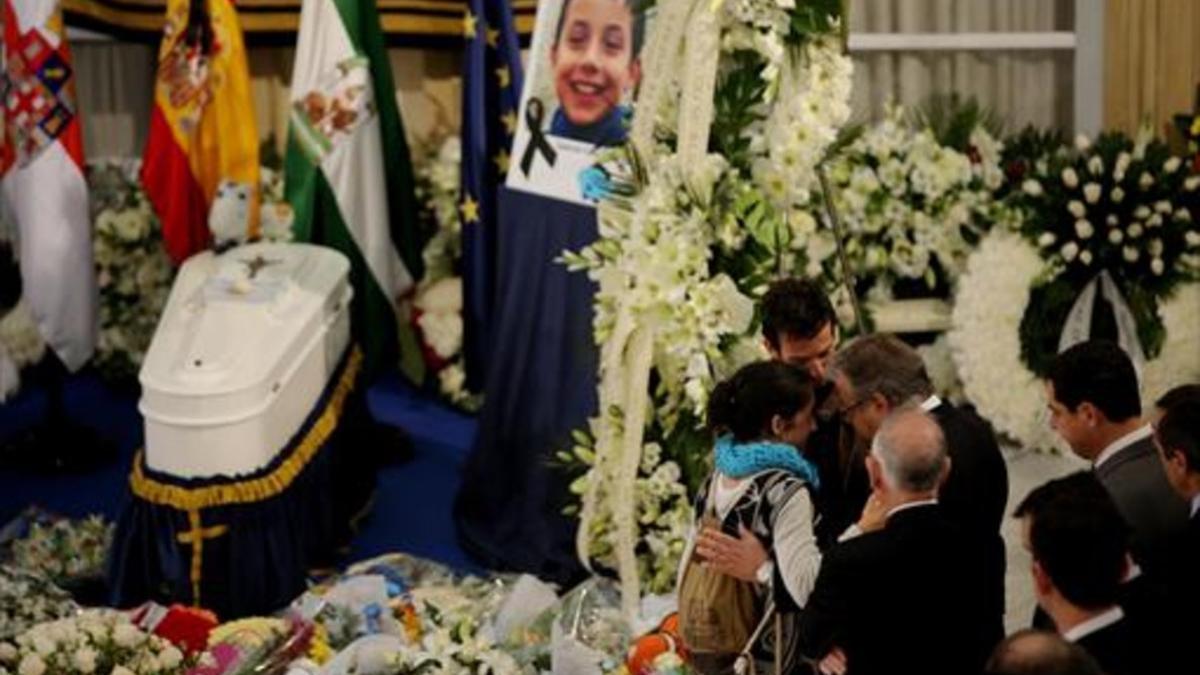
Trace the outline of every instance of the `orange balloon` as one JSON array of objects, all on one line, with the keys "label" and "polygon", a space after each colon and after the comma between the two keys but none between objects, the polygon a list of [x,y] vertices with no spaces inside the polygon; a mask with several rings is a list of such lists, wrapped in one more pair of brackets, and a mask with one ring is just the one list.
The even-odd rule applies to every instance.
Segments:
[{"label": "orange balloon", "polygon": [[653,665],[656,658],[665,653],[674,652],[676,643],[672,636],[664,633],[653,633],[637,639],[630,648],[626,665],[632,675],[647,675],[653,672]]}]

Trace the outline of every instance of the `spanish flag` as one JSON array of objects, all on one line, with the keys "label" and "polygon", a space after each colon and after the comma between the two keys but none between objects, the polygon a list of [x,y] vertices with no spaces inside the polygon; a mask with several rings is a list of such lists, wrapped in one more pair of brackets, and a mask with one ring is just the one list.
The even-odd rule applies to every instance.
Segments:
[{"label": "spanish flag", "polygon": [[249,237],[257,232],[259,193],[258,139],[250,93],[249,76],[239,20],[231,0],[168,0],[156,79],[155,100],[141,171],[143,186],[160,219],[167,251],[177,264],[210,244],[208,213],[220,186],[226,194],[235,194],[249,203],[232,212],[242,214],[245,222],[237,226]]}]

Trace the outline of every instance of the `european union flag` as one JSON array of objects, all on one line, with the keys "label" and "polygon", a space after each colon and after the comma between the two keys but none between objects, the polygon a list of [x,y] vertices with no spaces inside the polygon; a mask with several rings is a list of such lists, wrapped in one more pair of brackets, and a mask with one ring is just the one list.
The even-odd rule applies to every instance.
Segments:
[{"label": "european union flag", "polygon": [[462,267],[464,302],[464,350],[468,387],[475,391],[481,390],[487,367],[488,332],[491,326],[494,301],[497,251],[497,195],[505,181],[510,161],[509,151],[516,128],[522,81],[522,73],[518,40],[509,0],[469,0],[463,27],[466,40],[463,77],[461,193],[460,214],[462,229]]}]

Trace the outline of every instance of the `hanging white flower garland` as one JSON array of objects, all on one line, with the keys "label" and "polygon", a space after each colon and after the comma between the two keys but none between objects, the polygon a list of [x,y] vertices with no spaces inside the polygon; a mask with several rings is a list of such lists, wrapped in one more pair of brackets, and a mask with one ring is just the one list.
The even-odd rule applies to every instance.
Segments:
[{"label": "hanging white flower garland", "polygon": [[[793,211],[800,214],[816,184],[815,168],[849,116],[850,64],[834,34],[803,35],[807,42],[788,53],[794,4],[771,0],[665,0],[658,4],[653,33],[643,57],[646,74],[629,138],[646,173],[632,198],[607,200],[599,207],[600,238],[594,245],[563,257],[573,269],[586,269],[597,282],[595,333],[601,348],[599,394],[601,415],[592,425],[596,443],[589,472],[582,481],[578,553],[586,562],[599,552],[620,574],[625,613],[634,615],[644,580],[664,577],[659,567],[674,567],[678,560],[668,559],[641,566],[635,553],[640,541],[658,541],[657,549],[678,552],[680,513],[665,513],[648,520],[638,513],[639,472],[655,471],[641,461],[650,422],[669,433],[683,417],[702,421],[715,367],[724,363],[753,322],[753,301],[728,274],[711,271],[715,250],[736,256],[748,233],[727,231],[750,227],[736,205],[758,204],[754,224],[767,220],[767,210],[786,226]],[[766,83],[757,105],[763,112],[737,133],[748,142],[749,156],[733,167],[729,158],[708,151],[715,113],[714,96],[722,63],[736,52],[753,54],[762,67],[757,76]],[[649,388],[652,371],[659,376],[655,392]]]},{"label": "hanging white flower garland", "polygon": [[[1019,326],[1029,304],[1033,283],[1046,272],[1047,264],[1036,248],[1016,233],[998,229],[988,234],[968,261],[959,283],[953,314],[953,327],[948,336],[966,398],[972,401],[1000,432],[1014,439],[1024,449],[1049,449],[1062,447],[1047,424],[1045,392],[1041,380],[1022,363]],[[1186,283],[1159,307],[1167,338],[1158,357],[1147,362],[1142,375],[1141,389],[1144,401],[1152,401],[1174,385],[1200,380],[1200,312],[1200,283]]]}]

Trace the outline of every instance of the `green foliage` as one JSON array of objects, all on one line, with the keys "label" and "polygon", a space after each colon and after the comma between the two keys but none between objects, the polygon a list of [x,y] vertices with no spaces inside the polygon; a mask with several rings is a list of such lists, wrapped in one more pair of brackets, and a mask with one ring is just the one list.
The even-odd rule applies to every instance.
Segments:
[{"label": "green foliage", "polygon": [[710,137],[710,144],[712,151],[723,154],[732,166],[745,167],[749,162],[749,140],[742,132],[752,124],[763,119],[761,102],[767,85],[761,76],[764,65],[757,54],[747,51],[734,53],[730,58],[731,67],[724,71],[717,83],[714,96],[714,114]]},{"label": "green foliage", "polygon": [[973,97],[964,97],[956,93],[940,93],[933,95],[922,105],[913,109],[911,113],[911,123],[918,128],[926,127],[932,130],[939,142],[960,152],[967,153],[971,150],[970,136],[977,127],[983,127],[993,136],[998,138],[1002,136],[1004,128],[1003,118],[994,110],[981,104]]},{"label": "green foliage", "polygon": [[815,36],[827,35],[835,32],[840,33],[844,43],[849,25],[845,19],[846,13],[845,0],[804,0],[796,3],[796,7],[791,11],[790,31],[787,38],[788,44],[795,47],[803,46],[808,40]]},{"label": "green foliage", "polygon": [[[1043,377],[1048,374],[1050,365],[1058,351],[1059,341],[1063,326],[1083,287],[1073,284],[1062,275],[1032,288],[1029,302],[1019,328],[1022,361],[1036,376]],[[1147,358],[1155,358],[1160,354],[1166,338],[1166,331],[1158,315],[1158,300],[1153,293],[1136,285],[1120,288],[1137,323],[1139,340]],[[1112,306],[1097,292],[1089,334],[1094,338],[1115,340],[1117,336]]]}]

